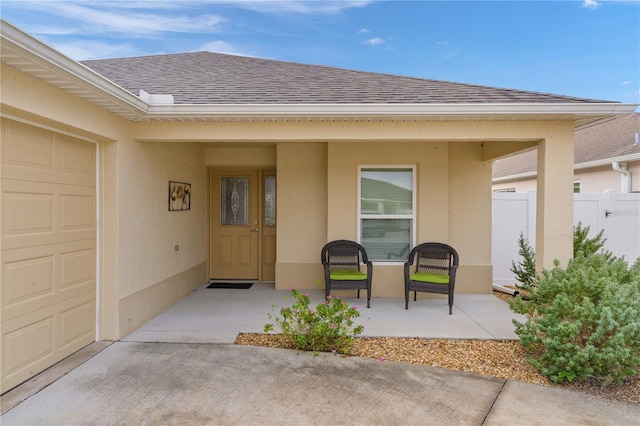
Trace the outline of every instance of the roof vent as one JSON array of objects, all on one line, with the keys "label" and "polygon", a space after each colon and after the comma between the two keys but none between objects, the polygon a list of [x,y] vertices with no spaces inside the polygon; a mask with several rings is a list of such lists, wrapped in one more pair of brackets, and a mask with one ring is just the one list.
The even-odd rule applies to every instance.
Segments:
[{"label": "roof vent", "polygon": [[139,94],[140,99],[151,105],[161,105],[174,104],[174,99],[173,95],[167,94],[150,94],[140,88],[140,96]]}]

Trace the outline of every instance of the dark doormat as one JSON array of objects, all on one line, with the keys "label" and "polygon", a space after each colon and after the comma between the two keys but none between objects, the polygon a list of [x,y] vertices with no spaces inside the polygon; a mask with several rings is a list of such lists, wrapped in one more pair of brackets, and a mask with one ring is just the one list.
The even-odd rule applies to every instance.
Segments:
[{"label": "dark doormat", "polygon": [[221,282],[216,282],[208,285],[207,288],[213,288],[234,289],[249,289],[254,284],[252,283],[243,283]]}]

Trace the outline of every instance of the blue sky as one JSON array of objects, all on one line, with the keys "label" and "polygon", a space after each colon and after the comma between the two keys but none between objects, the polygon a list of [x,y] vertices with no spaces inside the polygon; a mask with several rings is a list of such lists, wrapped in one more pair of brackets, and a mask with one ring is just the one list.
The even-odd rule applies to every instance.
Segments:
[{"label": "blue sky", "polygon": [[410,1],[309,0],[184,1],[62,1],[2,0],[0,13],[4,19],[75,60],[138,56],[203,50],[359,70],[562,94],[587,98],[640,103],[640,0],[502,1]]}]

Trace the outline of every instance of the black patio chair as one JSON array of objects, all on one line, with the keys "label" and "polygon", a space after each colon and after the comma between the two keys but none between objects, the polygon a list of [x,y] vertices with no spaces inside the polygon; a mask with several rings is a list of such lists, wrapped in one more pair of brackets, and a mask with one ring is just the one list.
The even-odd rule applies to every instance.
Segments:
[{"label": "black patio chair", "polygon": [[454,297],[455,281],[456,273],[459,263],[459,256],[455,249],[448,245],[442,243],[432,242],[419,244],[411,250],[408,260],[404,265],[405,297],[405,309],[408,309],[409,299],[409,292],[414,291],[414,301],[416,301],[417,291],[424,292],[442,294],[448,294],[449,313],[451,316]]},{"label": "black patio chair", "polygon": [[[357,290],[357,297],[360,298],[360,290],[367,290],[367,308],[370,307],[372,275],[372,262],[369,261],[366,251],[363,246],[353,241],[345,240],[337,240],[328,243],[322,248],[321,255],[321,260],[323,265],[325,281],[325,298],[329,297],[331,290]],[[361,265],[366,265],[366,273],[361,271]]]}]

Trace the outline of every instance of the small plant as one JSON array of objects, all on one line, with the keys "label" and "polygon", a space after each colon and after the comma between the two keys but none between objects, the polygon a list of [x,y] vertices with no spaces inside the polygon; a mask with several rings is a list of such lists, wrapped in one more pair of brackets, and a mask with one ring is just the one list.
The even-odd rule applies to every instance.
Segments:
[{"label": "small plant", "polygon": [[569,261],[566,269],[560,268],[557,260],[552,271],[542,271],[537,281],[537,285],[527,301],[519,297],[510,303],[512,310],[528,316],[525,324],[514,320],[516,332],[529,355],[529,362],[555,383],[591,377],[602,378],[605,385],[640,373],[640,259],[630,269],[624,260],[612,258],[605,253],[598,253],[588,256],[580,255]]},{"label": "small plant", "polygon": [[535,259],[535,254],[527,239],[525,239],[523,233],[521,232],[518,240],[519,254],[522,257],[522,261],[517,264],[513,261],[511,271],[515,274],[517,281],[521,283],[521,287],[530,292],[535,287],[537,274],[536,272]]},{"label": "small plant", "polygon": [[361,315],[356,306],[351,306],[345,301],[329,296],[325,302],[317,305],[315,309],[310,308],[310,297],[292,288],[291,293],[294,299],[293,305],[289,307],[284,307],[279,310],[279,315],[269,314],[269,319],[274,322],[265,325],[264,331],[268,333],[274,331],[274,324],[278,326],[283,336],[295,349],[316,352],[332,352],[347,353],[353,342],[353,338],[363,332],[363,325],[353,326],[354,320]]},{"label": "small plant", "polygon": [[612,253],[603,249],[606,239],[603,239],[604,228],[593,238],[588,238],[590,227],[588,226],[583,228],[581,220],[574,228],[573,239],[573,256],[574,258],[581,255],[587,257],[599,252],[609,259],[613,257]]}]

